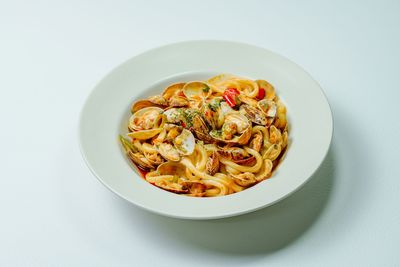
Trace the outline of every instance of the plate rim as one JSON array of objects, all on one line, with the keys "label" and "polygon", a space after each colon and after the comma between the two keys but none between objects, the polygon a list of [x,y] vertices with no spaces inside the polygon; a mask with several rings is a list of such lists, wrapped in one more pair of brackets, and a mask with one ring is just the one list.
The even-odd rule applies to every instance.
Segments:
[{"label": "plate rim", "polygon": [[[81,155],[92,174],[109,190],[123,199],[140,208],[158,214],[169,217],[182,219],[201,220],[217,219],[236,216],[256,211],[257,210],[271,206],[292,195],[302,188],[315,174],[321,167],[322,164],[325,160],[331,147],[334,133],[334,119],[331,106],[325,92],[319,83],[301,66],[287,57],[263,47],[247,43],[227,40],[209,39],[202,39],[200,40],[189,40],[165,44],[160,46],[156,46],[132,56],[115,66],[104,75],[92,88],[86,97],[81,108],[79,115],[78,132],[77,130],[79,148]],[[97,88],[115,72],[136,58],[144,56],[158,50],[166,49],[173,46],[195,44],[198,43],[222,43],[239,46],[244,46],[253,49],[263,50],[285,60],[307,75],[308,79],[312,80],[317,86],[322,95],[328,111],[329,111],[329,122],[327,123],[329,127],[329,141],[325,149],[323,157],[320,158],[318,165],[308,177],[302,181],[302,183],[293,190],[286,194],[285,194],[271,202],[248,209],[235,212],[221,213],[220,215],[200,216],[199,217],[173,214],[148,207],[133,201],[127,197],[112,188],[112,186],[105,182],[96,171],[90,162],[85,151],[83,143],[82,130],[84,122],[83,119],[85,108],[95,93]]]}]

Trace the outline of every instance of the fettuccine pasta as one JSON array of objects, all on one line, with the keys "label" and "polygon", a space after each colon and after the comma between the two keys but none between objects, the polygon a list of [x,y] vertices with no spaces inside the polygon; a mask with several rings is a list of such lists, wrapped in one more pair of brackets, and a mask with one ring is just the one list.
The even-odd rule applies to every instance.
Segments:
[{"label": "fettuccine pasta", "polygon": [[127,137],[119,137],[127,155],[140,170],[146,180],[155,186],[174,193],[192,196],[204,197],[221,196],[239,192],[270,177],[287,149],[288,141],[288,126],[285,106],[276,94],[274,87],[265,80],[253,80],[226,74],[222,74],[205,81],[195,81],[176,83],[167,87],[162,94],[135,102],[131,107],[132,115],[129,120]]}]

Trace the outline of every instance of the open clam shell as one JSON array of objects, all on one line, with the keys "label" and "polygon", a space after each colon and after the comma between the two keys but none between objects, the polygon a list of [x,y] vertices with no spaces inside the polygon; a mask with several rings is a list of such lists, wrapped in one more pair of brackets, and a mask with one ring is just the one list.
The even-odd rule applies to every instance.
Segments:
[{"label": "open clam shell", "polygon": [[208,98],[212,93],[212,90],[209,84],[206,83],[201,81],[196,81],[192,82],[186,83],[182,90],[184,95],[190,100],[199,100]]},{"label": "open clam shell", "polygon": [[237,144],[242,145],[247,144],[250,138],[252,133],[251,126],[248,127],[248,128],[243,131],[240,135],[235,135],[233,138],[229,139],[225,139],[221,133],[221,131],[215,130],[210,131],[209,135],[216,140],[222,142],[229,144]]},{"label": "open clam shell", "polygon": [[169,86],[165,89],[162,95],[166,100],[170,100],[171,97],[175,95],[178,95],[181,91],[185,85],[186,83],[182,82],[184,83],[180,82],[182,83],[176,83]]},{"label": "open clam shell", "polygon": [[262,125],[266,125],[267,123],[267,119],[265,114],[259,109],[246,104],[242,105],[241,104],[240,110],[241,114],[242,114],[248,118],[248,119],[256,124]]},{"label": "open clam shell", "polygon": [[185,155],[191,155],[193,152],[195,148],[195,139],[193,135],[189,130],[185,129],[183,129],[180,135],[179,135],[175,138],[173,142],[175,146],[178,150],[180,154]]},{"label": "open clam shell", "polygon": [[175,147],[168,143],[162,143],[158,145],[158,151],[162,157],[166,159],[167,160],[178,162],[181,158],[179,151]]},{"label": "open clam shell", "polygon": [[130,117],[129,122],[128,128],[132,131],[148,130],[151,129],[158,128],[162,128],[162,127],[165,122],[165,115],[162,114],[164,110],[158,107],[147,107],[137,111]]},{"label": "open clam shell", "polygon": [[162,128],[154,128],[156,129],[143,130],[131,132],[127,134],[130,137],[134,139],[143,140],[145,140],[149,139],[153,137],[162,131]]},{"label": "open clam shell", "polygon": [[172,175],[180,177],[185,177],[186,175],[185,173],[186,167],[182,164],[178,162],[173,162],[169,161],[159,165],[157,168],[157,172],[161,175]]},{"label": "open clam shell", "polygon": [[144,100],[141,100],[137,101],[132,105],[131,109],[131,113],[134,113],[142,109],[149,107],[162,107],[162,105],[159,105],[153,102],[148,99]]},{"label": "open clam shell", "polygon": [[[251,137],[252,132],[251,125],[250,121],[243,115],[238,112],[230,113],[225,116],[225,121],[222,127],[222,131],[220,130],[212,130],[209,134],[215,139],[222,142],[229,143],[246,144]],[[228,138],[228,136],[233,136],[233,138]],[[229,131],[233,131],[230,134]]]},{"label": "open clam shell", "polygon": [[261,100],[260,100],[257,105],[260,110],[268,117],[270,118],[274,118],[276,116],[277,110],[277,106],[275,102],[271,100],[265,99]]}]

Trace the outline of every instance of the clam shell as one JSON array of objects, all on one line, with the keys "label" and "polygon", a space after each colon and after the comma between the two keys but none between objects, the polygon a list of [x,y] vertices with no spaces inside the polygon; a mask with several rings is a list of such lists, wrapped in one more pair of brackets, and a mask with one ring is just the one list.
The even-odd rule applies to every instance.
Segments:
[{"label": "clam shell", "polygon": [[163,107],[160,105],[156,104],[151,101],[147,99],[145,100],[141,100],[137,101],[132,105],[131,109],[131,113],[134,113],[142,109],[149,107]]},{"label": "clam shell", "polygon": [[257,107],[268,117],[273,118],[276,116],[277,110],[277,106],[275,102],[271,100],[265,99],[258,101]]},{"label": "clam shell", "polygon": [[157,105],[163,106],[167,106],[168,104],[167,100],[162,96],[160,95],[155,95],[150,97],[149,96],[148,100],[153,103]]},{"label": "clam shell", "polygon": [[167,177],[169,178],[163,179],[156,179],[156,182],[155,180],[154,185],[158,187],[167,191],[168,191],[179,194],[184,194],[189,193],[189,189],[178,183],[176,183],[170,180],[171,178]]},{"label": "clam shell", "polygon": [[247,144],[250,138],[251,138],[252,132],[251,126],[249,126],[239,137],[237,141],[238,144],[242,145]]},{"label": "clam shell", "polygon": [[242,145],[247,144],[251,136],[252,131],[250,126],[246,129],[239,135],[234,136],[232,139],[227,140],[222,138],[221,133],[220,135],[219,131],[215,130],[210,131],[209,135],[216,140],[222,142],[229,144],[237,144]]},{"label": "clam shell", "polygon": [[199,81],[196,81],[192,82],[186,83],[182,90],[185,96],[190,100],[199,100],[208,98],[212,93],[212,89],[211,89],[210,85],[205,82]]},{"label": "clam shell", "polygon": [[237,129],[239,133],[242,133],[252,125],[250,123],[246,116],[243,115],[238,112],[234,112],[236,113],[231,113],[226,115],[225,118],[225,122],[231,122],[236,124],[237,125]]},{"label": "clam shell", "polygon": [[182,82],[178,83],[176,83],[169,86],[165,89],[162,95],[164,98],[164,99],[168,100],[173,96],[178,94],[183,88],[186,83]]},{"label": "clam shell", "polygon": [[166,117],[166,122],[171,123],[178,123],[182,120],[184,119],[182,113],[179,109],[175,108],[172,108],[165,111],[164,110],[164,114]]},{"label": "clam shell", "polygon": [[163,113],[163,109],[156,107],[152,106],[154,107],[148,107],[141,109],[137,111],[130,117],[129,122],[128,128],[132,131],[147,130],[149,130],[153,128],[161,128],[165,122],[165,116],[161,113]]},{"label": "clam shell", "polygon": [[262,135],[261,131],[257,131],[259,132],[253,133],[252,138],[252,140],[250,142],[249,147],[257,151],[258,152],[260,151],[263,144],[263,133]]},{"label": "clam shell", "polygon": [[154,128],[156,129],[143,130],[131,132],[127,134],[130,137],[134,139],[142,140],[146,140],[151,138],[158,134],[162,131],[162,128]]},{"label": "clam shell", "polygon": [[140,152],[136,152],[128,151],[127,154],[128,157],[136,164],[143,169],[150,169],[154,168],[154,167],[150,161],[141,153]]},{"label": "clam shell", "polygon": [[213,175],[218,171],[219,167],[219,155],[217,151],[213,151],[212,155],[208,159],[206,163],[206,170],[208,174]]},{"label": "clam shell", "polygon": [[162,144],[158,145],[158,151],[162,157],[163,157],[167,160],[174,161],[178,161],[181,159],[179,151],[173,146],[171,144],[165,143],[160,143]]},{"label": "clam shell", "polygon": [[188,106],[190,104],[186,97],[181,96],[177,95],[173,95],[169,100],[169,106],[174,107],[181,107]]},{"label": "clam shell", "polygon": [[157,168],[157,172],[161,175],[175,175],[180,177],[184,177],[186,176],[185,171],[186,167],[182,164],[178,162],[173,162],[169,161],[159,165]]},{"label": "clam shell", "polygon": [[195,148],[195,139],[193,135],[189,130],[185,129],[183,129],[180,135],[177,136],[173,141],[173,142],[175,146],[178,150],[180,154],[185,155],[191,155],[193,152]]},{"label": "clam shell", "polygon": [[262,125],[266,125],[267,123],[267,119],[264,113],[260,110],[254,107],[244,104],[246,105],[241,105],[240,110],[241,114],[245,115],[249,120],[257,124]]}]

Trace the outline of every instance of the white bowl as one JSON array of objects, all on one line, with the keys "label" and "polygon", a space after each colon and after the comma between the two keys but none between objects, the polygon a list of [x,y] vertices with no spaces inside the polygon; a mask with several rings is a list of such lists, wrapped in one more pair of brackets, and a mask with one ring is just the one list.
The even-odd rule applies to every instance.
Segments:
[{"label": "white bowl", "polygon": [[[328,151],[332,137],[333,127],[331,111],[328,103],[320,87],[302,68],[285,58],[265,49],[245,44],[223,41],[190,41],[159,47],[134,57],[116,68],[98,84],[88,98],[81,113],[79,135],[82,154],[87,164],[95,176],[109,189],[127,201],[150,211],[172,217],[194,219],[206,219],[226,217],[247,213],[273,204],[297,190],[308,180],[321,164]],[[125,155],[118,141],[118,135],[126,133],[131,103],[138,99],[160,93],[166,85],[179,81],[205,79],[219,73],[230,73],[255,79],[258,78],[267,80],[275,86],[277,93],[286,104],[290,126],[290,144],[286,156],[271,178],[239,193],[221,197],[203,198],[188,197],[175,194],[162,190],[146,182],[137,172]]]}]

